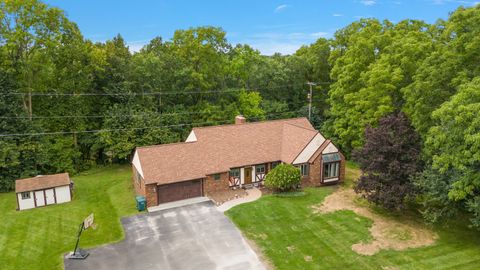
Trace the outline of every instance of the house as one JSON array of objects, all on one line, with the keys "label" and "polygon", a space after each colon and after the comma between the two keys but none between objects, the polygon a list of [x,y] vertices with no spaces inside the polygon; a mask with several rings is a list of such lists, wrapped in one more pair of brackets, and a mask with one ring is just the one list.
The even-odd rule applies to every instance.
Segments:
[{"label": "house", "polygon": [[243,116],[237,116],[234,124],[193,128],[185,142],[143,147],[137,147],[132,161],[133,179],[136,193],[145,196],[149,207],[168,202],[200,196],[205,196],[213,192],[251,186],[262,186],[266,175],[269,171],[282,162],[292,164],[300,168],[302,175],[302,186],[317,186],[336,183],[344,179],[345,159],[336,146],[316,130],[306,118],[300,118],[248,123]]},{"label": "house", "polygon": [[71,201],[72,196],[71,191],[71,181],[68,173],[60,173],[62,174],[48,175],[39,175],[35,177],[16,180],[15,185],[15,189],[17,201],[17,210],[22,210],[45,206],[47,205],[64,203]]}]

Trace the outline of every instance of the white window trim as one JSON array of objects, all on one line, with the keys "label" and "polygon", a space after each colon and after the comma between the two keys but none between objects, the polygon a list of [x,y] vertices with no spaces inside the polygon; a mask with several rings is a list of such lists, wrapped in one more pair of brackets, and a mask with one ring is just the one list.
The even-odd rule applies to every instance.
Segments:
[{"label": "white window trim", "polygon": [[306,177],[309,176],[310,167],[308,163],[303,164],[299,165],[302,177]]},{"label": "white window trim", "polygon": [[[31,199],[31,193],[29,192],[21,192],[21,196],[22,200],[26,200]],[[24,195],[28,195],[29,196],[24,196]]]}]

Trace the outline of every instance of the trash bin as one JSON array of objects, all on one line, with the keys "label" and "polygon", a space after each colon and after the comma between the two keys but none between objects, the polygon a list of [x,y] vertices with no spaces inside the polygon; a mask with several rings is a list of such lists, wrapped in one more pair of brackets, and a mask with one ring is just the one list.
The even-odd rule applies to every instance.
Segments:
[{"label": "trash bin", "polygon": [[146,200],[144,196],[136,196],[136,203],[138,211],[145,211],[146,207]]}]

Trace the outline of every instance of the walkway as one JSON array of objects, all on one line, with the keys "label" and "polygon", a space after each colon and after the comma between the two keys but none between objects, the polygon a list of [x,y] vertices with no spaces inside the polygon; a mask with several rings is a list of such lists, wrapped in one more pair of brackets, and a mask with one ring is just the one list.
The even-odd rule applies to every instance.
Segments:
[{"label": "walkway", "polygon": [[247,196],[232,200],[228,201],[217,207],[218,211],[224,212],[235,206],[245,203],[251,202],[256,200],[260,198],[262,196],[262,192],[257,188],[253,188],[245,191],[248,193]]},{"label": "walkway", "polygon": [[211,200],[207,197],[196,197],[194,198],[193,198],[182,200],[166,203],[160,204],[156,206],[148,207],[148,212],[155,212],[168,209],[180,207],[198,203],[207,201]]}]

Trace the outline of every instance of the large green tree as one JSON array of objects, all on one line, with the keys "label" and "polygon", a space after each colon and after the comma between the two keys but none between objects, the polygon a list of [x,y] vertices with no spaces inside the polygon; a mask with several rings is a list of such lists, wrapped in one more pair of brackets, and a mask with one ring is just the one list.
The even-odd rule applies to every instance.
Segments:
[{"label": "large green tree", "polygon": [[448,196],[452,201],[464,203],[473,215],[472,222],[475,226],[480,228],[480,113],[480,77],[477,77],[470,82],[461,85],[457,93],[454,95],[438,109],[433,112],[432,119],[436,124],[429,130],[426,144],[427,150],[432,159],[433,168],[444,174],[451,170],[455,170],[461,174],[451,185],[448,190]]}]

